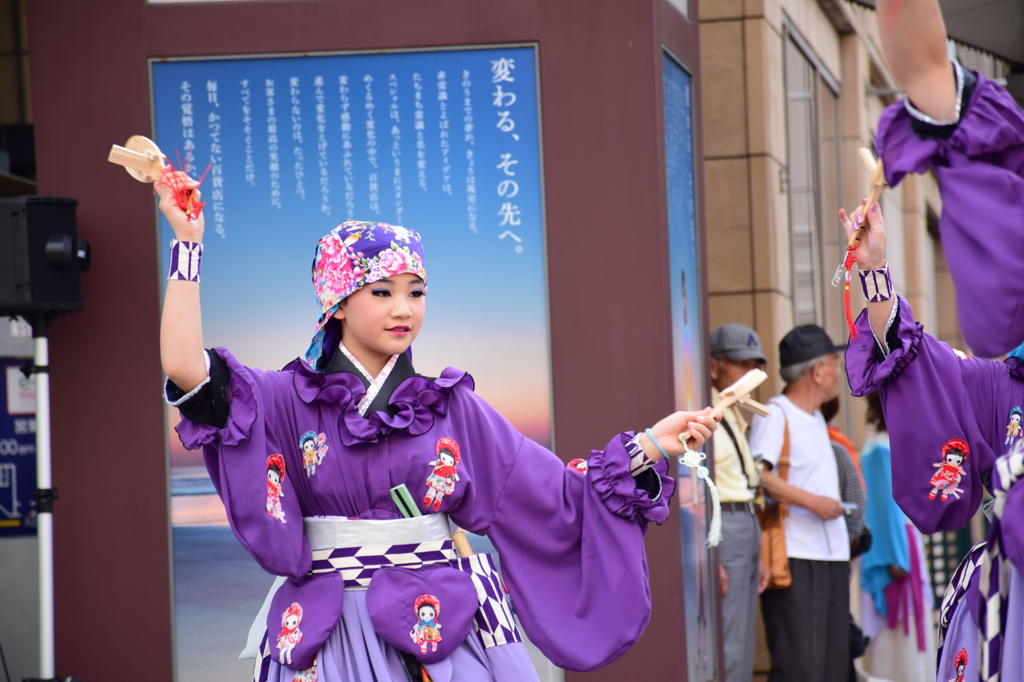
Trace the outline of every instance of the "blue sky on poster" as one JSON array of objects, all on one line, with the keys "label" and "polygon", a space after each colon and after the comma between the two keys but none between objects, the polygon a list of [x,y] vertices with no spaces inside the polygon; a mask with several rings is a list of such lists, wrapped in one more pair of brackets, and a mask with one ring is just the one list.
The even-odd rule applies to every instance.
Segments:
[{"label": "blue sky on poster", "polygon": [[698,409],[704,405],[704,373],[702,300],[697,238],[693,154],[691,84],[689,74],[667,55],[663,55],[667,182],[670,270],[676,397],[676,409]]},{"label": "blue sky on poster", "polygon": [[[427,322],[414,347],[417,369],[431,375],[452,364],[473,373],[481,393],[528,435],[544,442],[550,440],[550,385],[539,122],[534,47],[506,47],[487,49],[154,62],[152,70],[156,142],[171,159],[190,157],[193,172],[214,164],[202,185],[207,227],[203,274],[204,335],[207,346],[229,346],[245,363],[271,370],[284,365],[306,349],[318,311],[308,277],[316,239],[346,219],[371,220],[404,225],[423,234],[429,283]],[[162,243],[174,236],[161,217]]]}]

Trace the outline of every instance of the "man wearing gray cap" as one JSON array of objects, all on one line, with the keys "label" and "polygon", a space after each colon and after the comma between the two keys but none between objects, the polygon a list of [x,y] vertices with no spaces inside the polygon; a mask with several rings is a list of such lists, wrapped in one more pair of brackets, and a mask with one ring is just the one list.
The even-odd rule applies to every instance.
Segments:
[{"label": "man wearing gray cap", "polygon": [[[768,576],[760,561],[760,529],[753,508],[754,490],[759,482],[759,474],[746,437],[747,423],[741,411],[730,407],[724,410],[720,428],[712,435],[715,461],[715,479],[721,501],[723,538],[719,548],[720,581],[724,592],[721,605],[723,646],[725,662],[724,682],[748,682],[752,679],[755,648],[755,627],[757,595],[764,589]],[[759,337],[753,329],[741,324],[726,324],[714,331],[710,338],[710,367],[713,403],[718,401],[719,393],[749,371],[766,364]]]}]

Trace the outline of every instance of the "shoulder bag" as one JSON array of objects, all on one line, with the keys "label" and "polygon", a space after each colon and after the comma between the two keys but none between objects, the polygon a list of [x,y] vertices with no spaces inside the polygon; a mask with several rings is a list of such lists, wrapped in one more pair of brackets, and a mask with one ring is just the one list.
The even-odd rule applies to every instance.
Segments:
[{"label": "shoulder bag", "polygon": [[[788,503],[772,500],[757,512],[759,522],[762,530],[761,537],[761,560],[768,569],[770,574],[767,589],[783,589],[791,586],[792,578],[789,567],[784,528],[784,519],[788,514]],[[790,445],[788,424],[783,413],[784,423],[784,439],[782,449],[776,468],[778,476],[784,481],[788,480]]]}]

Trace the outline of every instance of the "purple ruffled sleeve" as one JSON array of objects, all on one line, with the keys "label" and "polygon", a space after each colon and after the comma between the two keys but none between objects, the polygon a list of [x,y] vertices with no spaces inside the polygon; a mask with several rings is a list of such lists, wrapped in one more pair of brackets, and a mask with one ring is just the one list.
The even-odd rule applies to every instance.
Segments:
[{"label": "purple ruffled sleeve", "polygon": [[[238,361],[226,348],[216,348],[215,352],[225,361],[230,374],[227,391],[230,408],[224,428],[193,422],[183,417],[176,430],[187,449],[202,448],[207,470],[224,504],[231,527],[240,542],[267,572],[296,580],[309,572],[311,565],[311,551],[303,532],[303,518],[293,477],[303,474],[289,453],[284,452],[274,437],[275,427],[288,422],[292,416],[292,374],[279,372],[265,372],[247,367]],[[268,489],[268,469],[271,455],[279,456],[284,468],[278,506],[272,505]]]},{"label": "purple ruffled sleeve", "polygon": [[630,469],[631,457],[625,446],[635,434],[631,431],[613,437],[604,450],[593,450],[588,462],[592,485],[608,509],[614,513],[639,523],[654,522],[660,525],[668,518],[668,502],[674,490],[675,480],[667,475],[668,462],[663,459],[653,466],[659,491],[653,495],[639,486]]},{"label": "purple ruffled sleeve", "polygon": [[980,357],[996,357],[1018,346],[1024,339],[1024,277],[1017,276],[1024,268],[1024,113],[1004,88],[980,75],[967,103],[965,113],[948,139],[922,139],[912,129],[912,117],[902,102],[889,106],[882,115],[877,132],[877,145],[890,184],[895,187],[907,173],[936,172],[943,204],[939,227],[944,252],[956,285],[959,322],[967,344]]},{"label": "purple ruffled sleeve", "polygon": [[[853,396],[861,397],[879,389],[897,378],[903,371],[918,355],[925,335],[922,327],[915,319],[908,303],[901,297],[897,297],[899,313],[896,319],[895,337],[897,341],[884,359],[878,360],[881,354],[871,328],[866,309],[861,313],[855,324],[858,333],[855,339],[852,334],[845,355],[848,378]],[[892,340],[892,330],[887,336]]]},{"label": "purple ruffled sleeve", "polygon": [[[852,339],[846,353],[847,374],[853,394],[859,397],[878,389],[890,437],[892,478],[900,484],[894,486],[894,499],[922,533],[963,528],[968,523],[982,501],[985,480],[998,455],[1003,453],[1010,408],[1024,399],[1024,383],[1015,378],[1016,359],[1003,363],[977,358],[961,358],[949,346],[924,333],[905,300],[900,298],[897,330],[894,338],[898,340],[887,357],[881,359],[865,310],[857,320],[858,339]],[[942,468],[945,447],[955,440],[965,441],[970,450],[961,467],[966,471],[956,487],[961,492],[945,494],[942,486],[936,491],[937,474],[950,471]]]},{"label": "purple ruffled sleeve", "polygon": [[[664,522],[675,483],[667,474],[667,461],[654,466],[661,488],[652,498],[630,475],[630,457],[625,446],[631,434],[615,435],[604,450],[591,452],[588,466],[569,468],[551,452],[521,435],[482,400],[467,391],[455,394],[453,409],[469,421],[472,432],[484,433],[490,451],[481,459],[482,447],[475,448],[472,462],[468,456],[461,466],[471,467],[472,488],[450,514],[460,526],[488,536],[500,553],[502,571],[518,615],[529,637],[553,663],[572,670],[589,671],[615,660],[636,643],[650,619],[651,601],[644,541],[647,521]],[[614,601],[613,617],[609,619],[608,600]]]}]

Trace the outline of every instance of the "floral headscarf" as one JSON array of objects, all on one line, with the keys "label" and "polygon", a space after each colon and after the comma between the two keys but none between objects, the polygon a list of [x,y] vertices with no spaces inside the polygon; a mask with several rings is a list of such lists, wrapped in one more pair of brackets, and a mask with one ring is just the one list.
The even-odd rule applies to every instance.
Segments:
[{"label": "floral headscarf", "polygon": [[420,276],[426,283],[421,236],[414,231],[383,223],[348,221],[338,226],[318,242],[312,266],[312,278],[321,312],[311,344],[303,358],[310,369],[316,370],[324,356],[324,348],[341,340],[333,334],[328,335],[328,326],[343,299],[365,286],[388,277],[408,273]]}]

